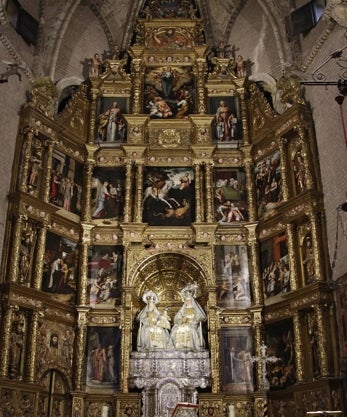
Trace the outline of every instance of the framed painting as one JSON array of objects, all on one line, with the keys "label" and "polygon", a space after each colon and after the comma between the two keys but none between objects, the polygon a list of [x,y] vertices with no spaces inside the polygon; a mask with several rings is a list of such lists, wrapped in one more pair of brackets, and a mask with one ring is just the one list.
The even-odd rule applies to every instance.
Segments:
[{"label": "framed painting", "polygon": [[112,308],[116,305],[119,305],[121,301],[121,286],[122,278],[123,256],[123,247],[119,245],[117,246],[93,246],[89,248],[88,263],[88,294],[89,304],[91,308]]},{"label": "framed painting", "polygon": [[119,386],[120,358],[121,332],[120,327],[97,327],[89,327],[87,335],[87,363],[86,376],[87,392],[113,392],[117,390]]},{"label": "framed painting", "polygon": [[195,79],[191,67],[174,67],[169,64],[154,68],[148,68],[145,74],[145,96],[143,113],[148,114],[153,119],[166,119],[171,118],[182,119],[187,118],[189,114],[194,113],[195,109],[195,86],[194,88]]},{"label": "framed painting", "polygon": [[51,175],[49,197],[49,202],[70,212],[80,215],[81,211],[82,201],[83,168],[82,164],[70,157],[55,149],[53,153],[52,170]]},{"label": "framed painting", "polygon": [[42,280],[42,290],[48,293],[50,293],[53,298],[59,301],[74,303],[76,293],[77,271],[77,254],[76,243],[53,233],[49,232],[47,233]]},{"label": "framed painting", "polygon": [[285,233],[283,233],[260,243],[260,260],[264,294],[266,298],[270,298],[280,294],[285,293],[290,291],[290,272],[287,237]]},{"label": "framed painting", "polygon": [[92,178],[91,199],[91,211],[92,219],[97,222],[99,221],[106,223],[113,221],[122,221],[123,217],[124,207],[125,172],[123,169],[117,168],[100,168],[98,167],[94,169]]},{"label": "framed painting", "polygon": [[276,357],[279,361],[267,364],[267,375],[271,390],[283,389],[297,382],[296,374],[294,337],[292,319],[289,320],[283,320],[267,326],[265,330],[266,336],[265,343],[267,347],[267,355]]},{"label": "framed painting", "polygon": [[237,169],[214,169],[213,174],[214,211],[214,220],[222,225],[229,225],[234,222],[247,221],[248,219],[247,203],[246,184],[246,179],[244,171]]},{"label": "framed painting", "polygon": [[248,256],[247,245],[215,245],[215,264],[217,291],[217,304],[221,307],[235,309],[241,308],[243,309],[249,307],[251,303]]},{"label": "framed painting", "polygon": [[102,97],[98,103],[97,122],[97,133],[95,142],[104,146],[110,145],[112,146],[123,143],[126,143],[127,139],[127,125],[125,117],[122,115],[129,113],[129,108],[130,98],[126,97]]},{"label": "framed painting", "polygon": [[222,388],[224,392],[235,393],[250,393],[254,391],[252,352],[252,334],[251,329],[245,328],[222,328],[221,331],[220,337],[222,384]]},{"label": "framed painting", "polygon": [[256,163],[254,171],[255,175],[256,198],[257,202],[258,217],[261,218],[273,210],[283,201],[281,179],[281,165],[280,152],[276,151],[264,159]]},{"label": "framed painting", "polygon": [[213,131],[213,141],[222,144],[238,144],[238,142],[242,140],[242,125],[240,107],[239,98],[236,96],[230,96],[226,97],[221,96],[217,97],[208,97],[208,105],[209,113],[214,114],[212,129]]},{"label": "framed painting", "polygon": [[195,192],[194,171],[190,168],[184,168],[180,167],[174,168],[169,168],[149,167],[145,169],[144,177],[143,196],[143,221],[147,223],[151,226],[186,226],[191,224],[195,218]]}]

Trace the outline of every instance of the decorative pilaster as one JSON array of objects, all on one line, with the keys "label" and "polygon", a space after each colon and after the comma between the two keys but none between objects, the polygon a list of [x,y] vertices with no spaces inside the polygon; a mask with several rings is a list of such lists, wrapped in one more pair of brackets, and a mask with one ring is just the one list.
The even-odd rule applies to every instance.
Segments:
[{"label": "decorative pilaster", "polygon": [[31,155],[31,151],[34,134],[34,133],[33,129],[29,128],[28,127],[25,131],[24,135],[25,147],[25,151],[22,163],[22,169],[20,183],[19,187],[20,191],[26,192],[27,190],[27,181],[29,170],[29,162]]},{"label": "decorative pilaster", "polygon": [[137,169],[136,182],[135,206],[135,211],[134,215],[135,219],[134,219],[136,223],[141,223],[142,221],[142,212],[143,190],[143,177],[144,161],[138,161],[136,164]]},{"label": "decorative pilaster", "polygon": [[[254,308],[256,309],[251,309],[253,316],[254,341],[254,349],[252,349],[256,352],[260,352],[262,343],[264,339],[263,333],[262,312],[262,308]],[[257,381],[256,386],[259,388],[262,384],[262,366],[260,362],[257,362],[257,373],[256,371]]]},{"label": "decorative pilaster", "polygon": [[49,201],[50,187],[51,183],[52,169],[52,164],[54,145],[54,141],[52,140],[48,140],[47,142],[46,159],[46,167],[43,182],[43,188],[42,197],[44,202],[48,203]]},{"label": "decorative pilaster", "polygon": [[41,285],[43,272],[43,262],[46,243],[47,231],[47,226],[46,224],[42,224],[39,228],[37,233],[38,233],[37,241],[36,256],[37,261],[33,276],[33,282],[32,284],[35,289],[39,290],[41,289]]},{"label": "decorative pilaster", "polygon": [[130,215],[130,210],[131,190],[132,170],[132,161],[129,159],[125,161],[126,167],[125,189],[125,193],[124,200],[125,198],[124,207],[124,222],[128,224],[130,220],[131,222]]},{"label": "decorative pilaster", "polygon": [[317,323],[317,328],[319,340],[319,356],[321,375],[323,377],[329,377],[328,354],[327,331],[326,321],[324,317],[324,311],[322,306],[318,305],[315,308]]},{"label": "decorative pilaster", "polygon": [[13,312],[16,307],[12,305],[4,307],[5,311],[3,315],[1,334],[1,350],[0,373],[0,377],[7,377],[9,364],[10,339],[11,324],[13,316]]},{"label": "decorative pilaster", "polygon": [[[297,259],[294,255],[296,251],[295,246],[294,235],[294,231],[296,226],[292,224],[287,224],[286,227],[287,242],[288,244],[289,261],[290,271],[296,271],[298,270]],[[298,280],[298,274],[290,273],[290,289],[293,291],[297,289],[298,289],[299,285]]]},{"label": "decorative pilaster", "polygon": [[259,264],[259,245],[256,238],[256,231],[257,223],[247,224],[244,226],[249,230],[248,244],[250,253],[251,265],[251,275],[252,279],[251,280],[253,288],[254,300],[255,305],[261,305],[264,303],[263,288],[262,290],[261,276]]},{"label": "decorative pilaster", "polygon": [[205,175],[206,197],[206,219],[207,223],[213,223],[214,219],[213,215],[212,192],[212,172],[213,162],[206,162],[205,167]]},{"label": "decorative pilaster", "polygon": [[91,92],[90,111],[90,121],[88,135],[88,144],[94,144],[95,142],[95,137],[96,131],[95,127],[97,114],[97,105],[98,93],[98,89],[91,88]]},{"label": "decorative pilaster", "polygon": [[295,355],[296,373],[298,382],[305,382],[304,371],[304,356],[302,348],[303,346],[303,334],[302,330],[303,326],[302,319],[300,312],[295,312],[293,316],[294,343],[295,347]]},{"label": "decorative pilaster", "polygon": [[77,330],[75,334],[74,351],[75,352],[74,359],[75,369],[74,378],[74,388],[77,390],[82,390],[82,382],[83,368],[85,357],[85,349],[87,329],[87,314],[90,308],[86,307],[77,307],[76,309],[78,314],[77,323]]},{"label": "decorative pilaster", "polygon": [[289,197],[288,183],[287,181],[288,165],[286,155],[286,147],[287,139],[285,138],[279,138],[277,141],[279,147],[281,158],[281,183],[282,183],[281,187],[283,199],[285,201],[287,201]]},{"label": "decorative pilaster", "polygon": [[254,167],[252,159],[250,155],[250,149],[245,149],[246,158],[244,159],[244,163],[246,179],[247,198],[248,204],[249,221],[253,222],[257,220],[256,204],[255,197],[254,185],[252,180],[254,172]]},{"label": "decorative pilaster", "polygon": [[196,80],[197,86],[197,109],[199,114],[206,113],[206,96],[205,81],[207,69],[206,61],[205,57],[201,58],[198,58],[197,61],[196,66],[197,76]]},{"label": "decorative pilaster", "polygon": [[238,89],[240,100],[241,115],[242,121],[242,125],[243,139],[244,145],[249,145],[250,141],[249,140],[249,131],[248,124],[249,126],[248,120],[247,113],[248,115],[247,107],[245,99],[245,91],[243,87],[242,89]]},{"label": "decorative pilaster", "polygon": [[311,213],[309,217],[310,221],[310,225],[312,237],[312,245],[314,258],[315,272],[315,276],[316,280],[321,281],[325,281],[327,277],[324,277],[324,273],[322,265],[322,256],[320,248],[320,243],[321,239],[320,238],[321,234],[319,232],[319,218],[320,214],[316,213]]},{"label": "decorative pilaster", "polygon": [[11,259],[9,274],[9,281],[13,282],[17,282],[19,275],[19,266],[20,248],[22,232],[23,223],[26,218],[22,213],[17,218],[15,222],[11,240],[12,244],[12,248]]},{"label": "decorative pilaster", "polygon": [[33,311],[32,313],[30,327],[28,334],[29,334],[28,353],[30,354],[27,356],[26,365],[27,369],[26,370],[26,378],[27,382],[31,383],[35,383],[35,371],[36,361],[37,341],[38,327],[38,323],[41,313],[38,311]]},{"label": "decorative pilaster", "polygon": [[84,167],[84,190],[87,190],[84,194],[81,218],[83,222],[89,222],[92,220],[91,217],[91,199],[92,177],[93,171],[95,164],[95,163],[94,159],[90,157],[86,162],[85,166]]},{"label": "decorative pilaster", "polygon": [[201,178],[200,174],[201,172],[201,168],[200,161],[195,161],[193,162],[194,166],[195,185],[195,189],[196,209],[196,216],[195,220],[197,224],[202,222],[202,212],[201,191]]},{"label": "decorative pilaster", "polygon": [[303,158],[303,160],[305,168],[305,178],[307,189],[312,189],[314,188],[312,172],[313,168],[311,161],[310,154],[307,143],[306,132],[306,128],[302,125],[298,125],[297,129],[299,136],[302,150],[301,155]]},{"label": "decorative pilaster", "polygon": [[81,223],[83,230],[80,243],[80,249],[81,253],[80,257],[79,274],[79,282],[77,298],[77,305],[82,305],[82,306],[87,304],[87,295],[88,279],[87,281],[88,273],[88,251],[90,243],[90,233],[94,226],[91,224]]}]

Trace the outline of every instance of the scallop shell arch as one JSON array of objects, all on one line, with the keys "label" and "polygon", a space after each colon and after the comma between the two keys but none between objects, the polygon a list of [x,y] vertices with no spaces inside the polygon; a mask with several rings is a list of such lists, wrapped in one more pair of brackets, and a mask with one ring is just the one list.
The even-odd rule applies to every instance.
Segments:
[{"label": "scallop shell arch", "polygon": [[133,287],[133,295],[136,301],[135,303],[140,302],[144,293],[150,290],[154,291],[159,297],[159,305],[163,307],[168,306],[174,309],[182,304],[181,290],[188,284],[196,282],[199,288],[197,295],[197,299],[201,305],[206,305],[208,296],[207,287],[208,283],[207,274],[194,258],[181,253],[169,252],[152,255],[140,264],[133,273],[130,281]]}]

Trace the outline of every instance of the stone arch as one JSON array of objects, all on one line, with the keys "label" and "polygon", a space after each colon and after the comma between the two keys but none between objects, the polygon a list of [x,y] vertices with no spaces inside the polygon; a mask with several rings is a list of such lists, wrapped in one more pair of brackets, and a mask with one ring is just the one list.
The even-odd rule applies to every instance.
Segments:
[{"label": "stone arch", "polygon": [[134,304],[140,304],[143,293],[149,290],[156,292],[159,298],[159,305],[163,307],[170,306],[170,310],[176,310],[182,305],[182,298],[180,292],[187,284],[195,282],[199,285],[199,291],[197,295],[197,300],[202,307],[206,306],[208,295],[207,286],[208,288],[208,274],[197,261],[189,255],[177,252],[163,252],[165,253],[156,254],[147,258],[136,268],[130,280],[130,284],[133,288],[133,298]]}]

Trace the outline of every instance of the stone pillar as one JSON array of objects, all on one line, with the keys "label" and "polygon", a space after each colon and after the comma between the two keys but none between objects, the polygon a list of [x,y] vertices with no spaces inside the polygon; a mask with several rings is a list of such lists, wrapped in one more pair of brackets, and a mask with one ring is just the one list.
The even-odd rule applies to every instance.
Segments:
[{"label": "stone pillar", "polygon": [[[287,240],[288,244],[289,261],[290,271],[296,271],[298,270],[297,259],[294,255],[296,251],[295,247],[294,232],[296,226],[292,224],[287,224],[286,227]],[[290,287],[292,291],[297,290],[299,287],[298,278],[298,274],[290,273]]]},{"label": "stone pillar", "polygon": [[130,210],[131,191],[132,169],[132,161],[130,160],[126,160],[125,165],[126,163],[126,171],[125,188],[125,192],[124,213],[124,222],[127,223],[131,221]]},{"label": "stone pillar", "polygon": [[85,354],[87,329],[87,314],[90,308],[86,307],[77,307],[76,309],[78,314],[77,323],[77,330],[75,334],[74,349],[75,354],[74,355],[74,379],[73,383],[76,390],[81,391],[83,386],[82,380],[83,372],[83,367],[85,358]]},{"label": "stone pillar", "polygon": [[201,193],[201,177],[200,172],[201,174],[201,168],[200,161],[193,161],[194,166],[195,186],[195,190],[196,210],[196,214],[195,219],[196,223],[200,223],[203,221],[202,212],[203,206],[202,208]]},{"label": "stone pillar", "polygon": [[135,202],[135,207],[134,220],[137,224],[142,222],[142,213],[143,191],[143,175],[144,161],[138,161],[136,164],[137,170],[136,181]]},{"label": "stone pillar", "polygon": [[6,378],[8,375],[9,362],[10,342],[10,337],[11,325],[13,316],[13,312],[16,307],[12,305],[4,306],[4,310],[3,316],[1,334],[1,350],[0,373],[0,377]]},{"label": "stone pillar", "polygon": [[45,250],[47,233],[47,226],[46,224],[42,224],[40,228],[38,230],[37,245],[36,250],[36,267],[33,274],[33,279],[32,284],[35,289],[39,290],[41,289],[43,270],[43,262]]},{"label": "stone pillar", "polygon": [[205,173],[206,195],[206,219],[207,223],[213,223],[214,219],[213,214],[213,207],[212,192],[213,194],[212,185],[212,170],[213,162],[206,162],[205,167],[206,171]]},{"label": "stone pillar", "polygon": [[28,350],[29,355],[27,356],[26,365],[26,378],[27,382],[31,383],[35,383],[35,373],[36,359],[37,341],[38,327],[38,323],[41,313],[38,311],[33,311],[31,317],[30,328],[28,332],[29,337]]},{"label": "stone pillar", "polygon": [[303,326],[302,319],[300,312],[295,312],[293,316],[294,343],[295,345],[295,357],[296,371],[298,382],[305,382],[304,361],[304,355],[302,347],[303,347],[303,334],[302,330]]},{"label": "stone pillar", "polygon": [[282,185],[281,187],[283,199],[285,201],[287,201],[289,197],[289,192],[287,178],[288,168],[289,170],[286,154],[287,150],[286,146],[287,140],[286,138],[279,138],[277,141],[279,147],[281,159],[281,181]]}]

